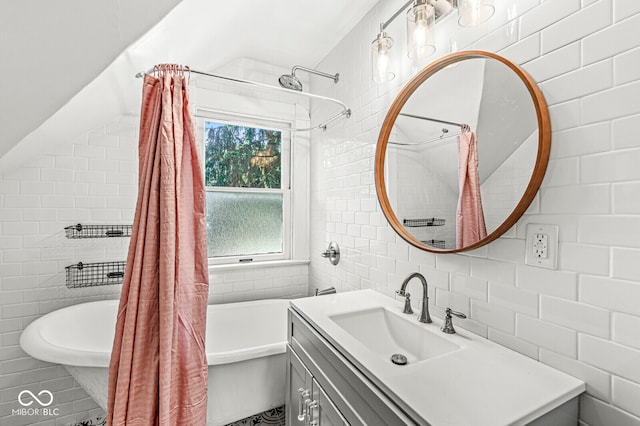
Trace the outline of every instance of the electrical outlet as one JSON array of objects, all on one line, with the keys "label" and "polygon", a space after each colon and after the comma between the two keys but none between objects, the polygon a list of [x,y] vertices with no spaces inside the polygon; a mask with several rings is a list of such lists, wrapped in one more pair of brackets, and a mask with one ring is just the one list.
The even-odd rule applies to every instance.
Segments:
[{"label": "electrical outlet", "polygon": [[529,265],[551,269],[556,269],[557,265],[558,237],[558,225],[536,224],[527,224],[526,239],[526,246],[525,263]]},{"label": "electrical outlet", "polygon": [[548,259],[548,234],[536,233],[534,236],[533,251],[534,249],[534,256],[539,259]]}]

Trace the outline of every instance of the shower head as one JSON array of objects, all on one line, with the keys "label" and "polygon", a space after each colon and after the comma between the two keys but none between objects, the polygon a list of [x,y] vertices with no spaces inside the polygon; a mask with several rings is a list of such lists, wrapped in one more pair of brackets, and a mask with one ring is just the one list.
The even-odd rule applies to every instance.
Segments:
[{"label": "shower head", "polygon": [[302,91],[303,86],[299,79],[295,75],[296,70],[302,70],[307,72],[325,77],[331,79],[337,84],[339,80],[339,74],[337,73],[333,75],[312,69],[300,66],[293,66],[291,74],[285,74],[279,77],[279,84],[283,87],[291,90]]},{"label": "shower head", "polygon": [[291,90],[302,91],[303,87],[299,79],[293,74],[285,74],[279,77],[279,84],[283,87]]}]

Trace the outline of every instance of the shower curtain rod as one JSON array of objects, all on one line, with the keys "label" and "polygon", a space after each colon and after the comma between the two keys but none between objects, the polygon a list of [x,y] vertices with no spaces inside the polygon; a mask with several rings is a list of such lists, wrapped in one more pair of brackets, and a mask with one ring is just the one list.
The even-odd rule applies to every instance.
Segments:
[{"label": "shower curtain rod", "polygon": [[447,135],[443,135],[437,138],[430,139],[425,141],[412,143],[397,142],[393,141],[389,141],[388,144],[396,145],[401,146],[411,146],[426,145],[437,142],[445,140],[453,137],[460,136],[461,133],[453,133],[455,134]]},{"label": "shower curtain rod", "polygon": [[[326,130],[328,125],[343,116],[350,119],[351,111],[342,101],[327,97],[303,92],[292,92],[292,90],[280,87],[262,83],[236,78],[190,69],[185,71],[195,74],[221,79],[238,83],[251,85],[259,87],[267,88],[285,92],[289,94],[297,94],[306,96],[311,98],[329,101],[337,104],[342,107],[342,111],[317,126],[306,128],[290,128],[289,131],[309,131],[319,129]],[[141,78],[146,74],[152,75],[154,68],[152,68],[144,72],[140,72],[135,75],[136,78]]]},{"label": "shower curtain rod", "polygon": [[404,113],[400,113],[397,115],[413,118],[430,121],[455,126],[461,127],[465,126],[464,124],[447,121],[422,116],[414,115]]}]

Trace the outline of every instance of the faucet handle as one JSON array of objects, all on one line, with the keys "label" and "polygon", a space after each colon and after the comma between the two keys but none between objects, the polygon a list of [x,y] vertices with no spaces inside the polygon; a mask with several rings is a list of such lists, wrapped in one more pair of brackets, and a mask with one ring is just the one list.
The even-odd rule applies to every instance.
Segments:
[{"label": "faucet handle", "polygon": [[460,312],[454,311],[450,308],[446,308],[445,312],[448,317],[449,317],[452,315],[453,315],[459,318],[466,319],[467,317],[465,314]]},{"label": "faucet handle", "polygon": [[460,312],[454,311],[450,308],[446,308],[445,312],[446,314],[443,325],[441,329],[444,333],[451,334],[456,333],[452,320],[452,315],[464,319],[468,317],[465,314]]},{"label": "faucet handle", "polygon": [[397,290],[396,289],[396,294],[400,296],[405,296],[405,291],[401,289]]},{"label": "faucet handle", "polygon": [[411,305],[411,297],[410,293],[406,292],[408,293],[404,293],[405,299],[405,304],[402,313],[407,314],[412,314],[413,312]]}]

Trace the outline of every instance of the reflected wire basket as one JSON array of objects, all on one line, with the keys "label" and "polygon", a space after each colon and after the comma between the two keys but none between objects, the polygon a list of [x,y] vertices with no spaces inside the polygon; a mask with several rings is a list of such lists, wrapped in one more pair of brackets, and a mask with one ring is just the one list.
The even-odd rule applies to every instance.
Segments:
[{"label": "reflected wire basket", "polygon": [[81,262],[65,267],[66,273],[66,284],[67,288],[78,288],[98,286],[119,284],[123,281],[126,262],[122,261],[114,262],[86,263]]},{"label": "reflected wire basket", "polygon": [[445,225],[445,219],[437,218],[426,218],[422,219],[403,219],[403,225],[406,227],[420,227],[437,226],[441,226]]}]

